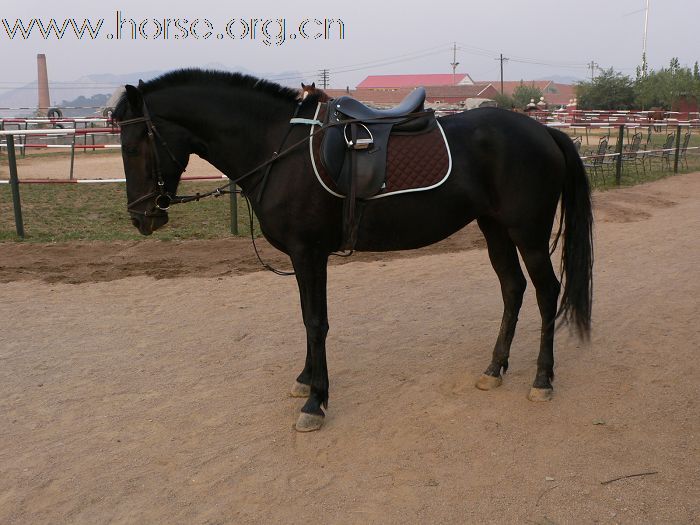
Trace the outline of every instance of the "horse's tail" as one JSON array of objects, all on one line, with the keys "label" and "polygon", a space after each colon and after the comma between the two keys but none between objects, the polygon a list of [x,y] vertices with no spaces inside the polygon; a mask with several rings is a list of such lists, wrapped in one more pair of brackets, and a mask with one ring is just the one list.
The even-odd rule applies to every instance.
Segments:
[{"label": "horse's tail", "polygon": [[566,163],[566,172],[561,201],[561,212],[564,226],[561,269],[564,283],[564,288],[557,317],[575,326],[580,337],[587,339],[590,333],[592,302],[593,243],[592,232],[593,222],[590,185],[582,161],[569,137],[561,131],[548,127],[550,134],[564,154]]}]

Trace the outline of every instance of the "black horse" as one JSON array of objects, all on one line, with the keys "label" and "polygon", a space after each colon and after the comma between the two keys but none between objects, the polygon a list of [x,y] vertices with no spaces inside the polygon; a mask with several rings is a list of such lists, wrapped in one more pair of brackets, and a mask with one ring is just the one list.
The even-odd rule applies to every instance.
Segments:
[{"label": "black horse", "polygon": [[[518,257],[519,251],[535,289],[542,322],[537,372],[528,398],[534,401],[551,399],[554,360],[552,348],[556,318],[571,322],[584,339],[590,331],[592,292],[592,216],[589,184],[582,164],[570,139],[563,133],[544,126],[523,115],[488,107],[438,119],[452,152],[452,173],[442,185],[427,191],[397,195],[365,202],[354,248],[360,251],[412,250],[442,240],[476,219],[487,241],[489,258],[500,280],[504,311],[491,362],[475,385],[484,391],[500,385],[508,366],[509,352],[526,284]],[[318,102],[313,95],[300,102],[298,91],[246,75],[196,70],[178,70],[136,87],[128,86],[113,115],[121,124],[121,141],[131,221],[146,236],[168,222],[167,207],[175,194],[190,154],[198,154],[233,180],[269,160],[282,142],[303,144],[276,160],[268,174],[264,168],[238,182],[245,195],[257,194],[262,177],[266,177],[263,198],[252,200],[263,234],[272,245],[290,256],[296,274],[307,337],[306,362],[292,390],[293,396],[308,397],[296,424],[299,431],[320,429],[327,406],[329,385],[326,360],[327,310],[327,263],[330,254],[342,247],[343,200],[322,188],[313,174],[308,145],[309,126],[290,126],[290,116],[313,118]],[[559,201],[561,205],[563,296],[557,310],[560,285],[550,260],[550,240]]]}]

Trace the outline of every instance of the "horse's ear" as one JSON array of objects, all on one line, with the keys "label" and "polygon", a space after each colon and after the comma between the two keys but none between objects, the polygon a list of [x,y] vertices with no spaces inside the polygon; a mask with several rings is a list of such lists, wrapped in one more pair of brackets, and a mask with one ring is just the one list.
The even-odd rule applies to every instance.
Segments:
[{"label": "horse's ear", "polygon": [[314,88],[315,88],[315,82],[316,81],[312,82],[311,86],[309,87]]},{"label": "horse's ear", "polygon": [[302,81],[301,83],[301,88],[304,89],[306,88],[306,86]]},{"label": "horse's ear", "polygon": [[138,88],[137,88],[132,85],[126,85],[125,87],[127,100],[130,106],[134,109],[141,109],[142,105],[142,97],[141,93]]},{"label": "horse's ear", "polygon": [[141,79],[139,79],[138,86],[139,90],[140,89],[144,86],[144,81]]}]

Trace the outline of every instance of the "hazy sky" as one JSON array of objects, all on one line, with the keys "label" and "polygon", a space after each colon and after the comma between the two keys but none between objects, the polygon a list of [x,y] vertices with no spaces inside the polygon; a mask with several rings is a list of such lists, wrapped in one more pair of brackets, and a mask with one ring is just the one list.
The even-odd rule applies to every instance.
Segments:
[{"label": "hazy sky", "polygon": [[[241,66],[262,74],[293,70],[303,72],[307,81],[315,80],[319,69],[330,68],[332,87],[354,86],[368,74],[451,72],[452,42],[457,42],[458,71],[469,73],[476,80],[497,80],[500,66],[494,58],[499,52],[512,59],[505,65],[505,78],[514,80],[562,75],[583,77],[591,75],[584,65],[594,59],[601,67],[613,67],[631,75],[641,60],[645,0],[501,0],[496,2],[440,0],[423,2],[354,0],[350,2],[256,0],[251,2],[146,0],[67,0],[48,2],[44,0],[0,0],[0,89],[13,87],[36,79],[36,53],[47,53],[51,81],[68,81],[93,73],[123,73],[220,63],[230,67]],[[691,66],[700,56],[700,0],[651,0],[648,42],[648,60],[651,67],[666,66],[672,56],[678,56],[682,64]],[[240,38],[246,27],[240,20],[261,19],[274,20],[285,17],[287,22],[287,33],[296,32],[304,19],[342,19],[346,36],[341,41],[336,27],[328,40],[295,38],[265,46],[262,35],[256,40]],[[52,16],[60,22],[73,16],[81,25],[84,18],[105,19],[97,40],[75,38],[70,27],[62,40],[44,40],[36,29],[28,40],[8,38],[3,20],[12,27],[18,17],[28,26],[32,18],[41,18],[47,23]],[[199,18],[198,40],[171,25],[168,38],[130,40],[130,22],[123,26],[122,40],[115,39],[117,9],[126,20],[180,19],[180,28]],[[159,27],[150,20],[143,27],[147,36],[156,34]],[[312,21],[303,28],[311,38],[318,31]],[[278,22],[268,24],[268,34],[277,36]],[[227,22],[234,20],[229,29],[235,40],[224,34]],[[202,38],[210,30],[203,20],[211,22],[211,38]]]}]

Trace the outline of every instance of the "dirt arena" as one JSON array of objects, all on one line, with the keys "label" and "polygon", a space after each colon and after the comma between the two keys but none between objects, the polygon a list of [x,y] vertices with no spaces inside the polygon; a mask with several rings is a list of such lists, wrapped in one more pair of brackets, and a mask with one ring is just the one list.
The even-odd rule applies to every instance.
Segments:
[{"label": "dirt arena", "polygon": [[[500,290],[477,229],[470,227],[440,245],[408,254],[366,255],[334,263],[329,276],[330,323],[328,357],[331,382],[330,409],[322,431],[301,435],[292,428],[303,401],[286,396],[304,360],[305,343],[294,280],[259,271],[246,240],[50,245],[0,244],[0,524],[68,523],[231,524],[250,523],[700,523],[700,389],[698,383],[700,324],[700,173],[596,195],[594,326],[591,343],[584,346],[562,329],[557,335],[555,397],[550,403],[534,404],[525,399],[535,372],[540,321],[532,287],[528,288],[504,386],[488,393],[472,386],[489,361],[501,317]],[[286,264],[269,246],[263,249],[272,262]]]}]

